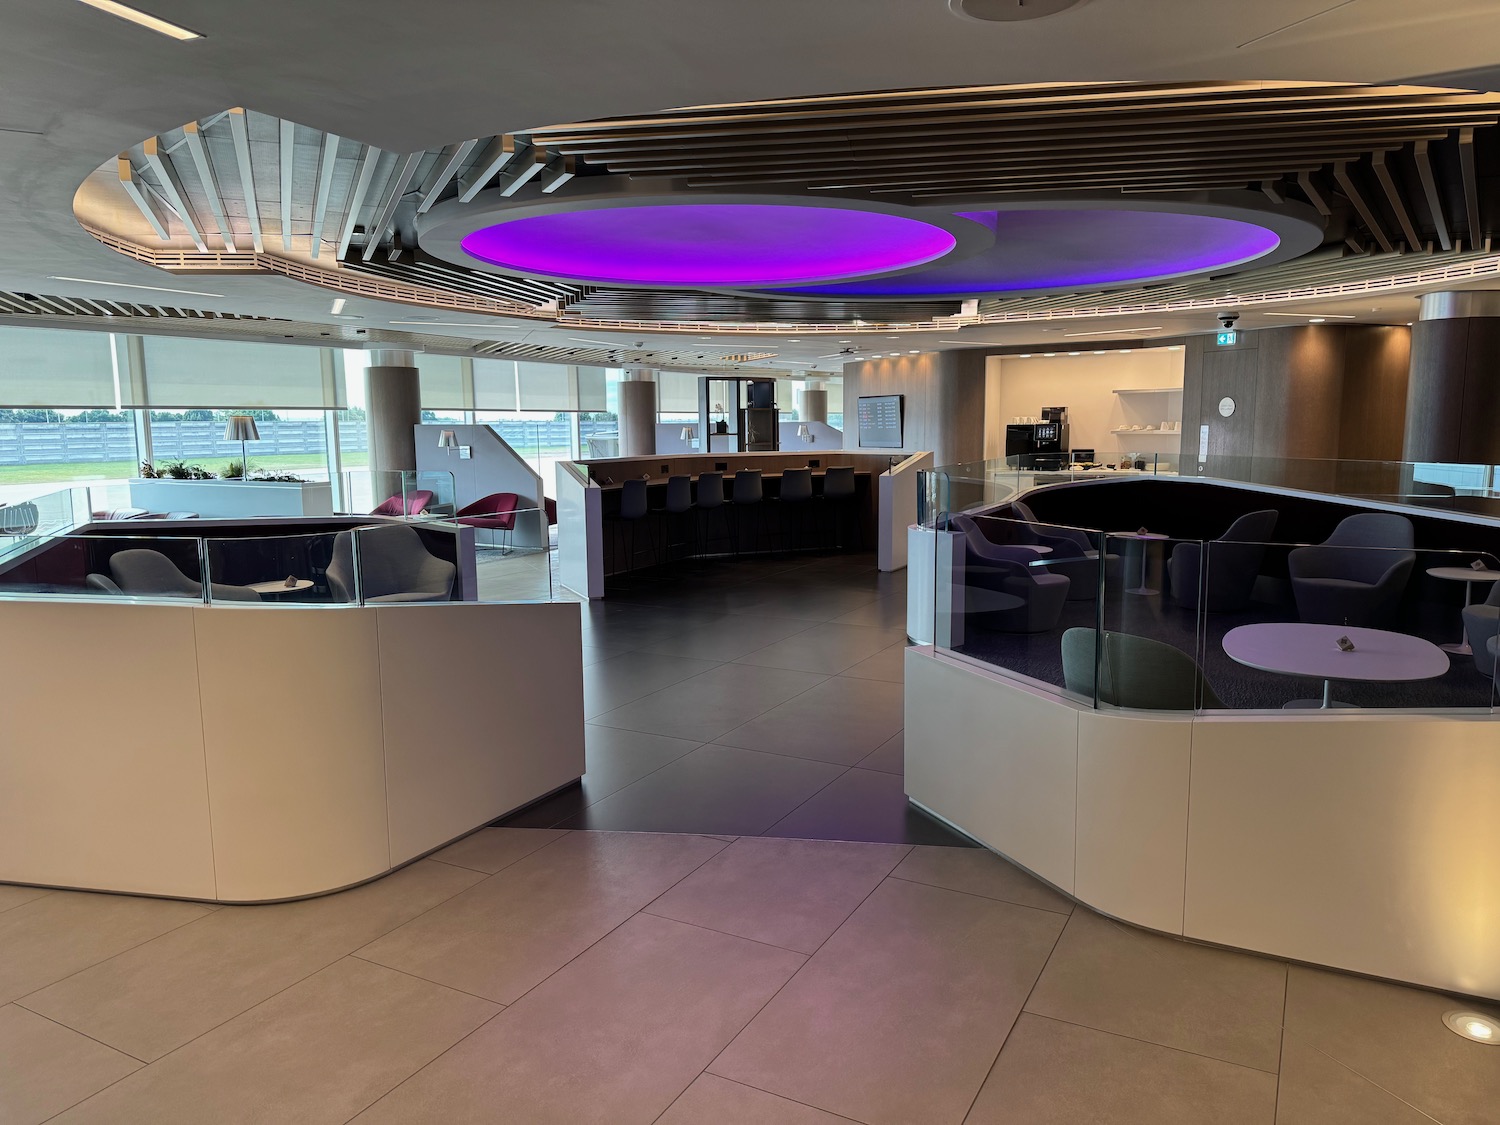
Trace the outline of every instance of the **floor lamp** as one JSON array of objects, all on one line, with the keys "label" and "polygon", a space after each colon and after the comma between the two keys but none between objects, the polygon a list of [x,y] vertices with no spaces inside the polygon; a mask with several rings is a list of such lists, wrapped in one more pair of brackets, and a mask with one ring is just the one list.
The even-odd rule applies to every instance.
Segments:
[{"label": "floor lamp", "polygon": [[236,414],[229,417],[223,436],[225,440],[239,441],[242,448],[241,474],[242,480],[248,482],[248,462],[246,448],[249,440],[260,440],[255,419],[248,414]]}]

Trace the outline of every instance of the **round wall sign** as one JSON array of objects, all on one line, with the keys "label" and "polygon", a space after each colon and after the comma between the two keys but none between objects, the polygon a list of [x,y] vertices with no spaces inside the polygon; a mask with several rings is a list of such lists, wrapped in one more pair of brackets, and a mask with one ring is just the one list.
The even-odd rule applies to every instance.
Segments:
[{"label": "round wall sign", "polygon": [[1221,399],[1218,404],[1218,411],[1222,417],[1227,418],[1231,417],[1235,411],[1236,407],[1235,400],[1231,397],[1226,396]]}]

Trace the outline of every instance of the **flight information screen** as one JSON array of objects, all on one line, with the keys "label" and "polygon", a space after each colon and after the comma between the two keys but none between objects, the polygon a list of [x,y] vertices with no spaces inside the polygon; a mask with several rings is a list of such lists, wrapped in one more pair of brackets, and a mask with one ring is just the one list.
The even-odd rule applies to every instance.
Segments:
[{"label": "flight information screen", "polygon": [[900,395],[858,397],[857,404],[858,432],[858,445],[862,447],[900,449],[903,444],[904,396]]}]

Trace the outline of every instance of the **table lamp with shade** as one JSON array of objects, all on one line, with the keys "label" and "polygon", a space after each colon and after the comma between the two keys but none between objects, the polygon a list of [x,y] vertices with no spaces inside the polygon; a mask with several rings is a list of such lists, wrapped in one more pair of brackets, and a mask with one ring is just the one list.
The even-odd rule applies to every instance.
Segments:
[{"label": "table lamp with shade", "polygon": [[445,429],[440,431],[438,439],[438,447],[444,449],[449,450],[449,456],[452,457],[452,450],[459,446],[455,430]]},{"label": "table lamp with shade", "polygon": [[256,422],[252,415],[244,414],[234,414],[228,419],[223,436],[224,440],[240,442],[242,448],[241,471],[241,480],[248,482],[248,462],[246,450],[248,441],[260,439]]},{"label": "table lamp with shade", "polygon": [[798,438],[809,444],[814,443],[814,437],[808,424],[804,422],[798,424],[797,434]]},{"label": "table lamp with shade", "polygon": [[697,439],[696,427],[692,425],[684,425],[681,429],[680,438],[689,449],[695,448]]}]

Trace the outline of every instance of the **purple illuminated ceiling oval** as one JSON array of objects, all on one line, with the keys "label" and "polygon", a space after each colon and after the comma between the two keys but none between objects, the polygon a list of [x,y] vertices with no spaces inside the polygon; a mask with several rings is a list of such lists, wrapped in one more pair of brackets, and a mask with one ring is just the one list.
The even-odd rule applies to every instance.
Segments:
[{"label": "purple illuminated ceiling oval", "polygon": [[523,272],[589,282],[672,287],[761,287],[864,277],[934,262],[957,245],[953,233],[918,219],[866,210],[813,206],[722,203],[613,207],[535,215],[481,228],[462,238],[462,251],[486,263]]},{"label": "purple illuminated ceiling oval", "polygon": [[[1003,211],[994,215],[995,241],[991,248],[968,258],[893,277],[780,290],[799,294],[848,297],[951,296],[1112,285],[1198,273],[1251,262],[1275,251],[1281,243],[1277,232],[1251,222],[1213,216],[1160,211],[1062,210]],[[979,221],[981,214],[964,216]]]}]

